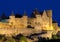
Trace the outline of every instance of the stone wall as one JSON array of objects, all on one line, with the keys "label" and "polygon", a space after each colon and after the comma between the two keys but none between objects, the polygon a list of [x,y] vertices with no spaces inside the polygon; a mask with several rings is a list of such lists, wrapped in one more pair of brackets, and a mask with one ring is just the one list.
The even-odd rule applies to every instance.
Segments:
[{"label": "stone wall", "polygon": [[10,36],[14,36],[19,34],[23,34],[24,36],[29,35],[34,33],[34,29],[22,28],[0,28],[0,34],[3,35]]}]

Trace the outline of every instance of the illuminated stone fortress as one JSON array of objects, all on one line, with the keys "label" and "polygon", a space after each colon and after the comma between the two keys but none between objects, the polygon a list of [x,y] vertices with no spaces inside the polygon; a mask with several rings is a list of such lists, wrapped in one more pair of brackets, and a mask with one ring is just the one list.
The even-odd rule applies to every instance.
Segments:
[{"label": "illuminated stone fortress", "polygon": [[38,35],[42,37],[47,37],[51,38],[52,34],[56,34],[59,30],[60,32],[60,30],[57,23],[53,22],[52,17],[52,10],[45,10],[42,12],[40,12],[36,9],[35,9],[32,14],[32,17],[28,17],[25,11],[24,14],[21,18],[14,17],[16,16],[14,15],[13,11],[9,17],[9,19],[6,19],[6,22],[0,22],[0,34],[8,36],[16,35],[20,33],[20,34],[27,35],[34,34],[35,33],[39,33],[45,31],[48,33],[42,35]]}]

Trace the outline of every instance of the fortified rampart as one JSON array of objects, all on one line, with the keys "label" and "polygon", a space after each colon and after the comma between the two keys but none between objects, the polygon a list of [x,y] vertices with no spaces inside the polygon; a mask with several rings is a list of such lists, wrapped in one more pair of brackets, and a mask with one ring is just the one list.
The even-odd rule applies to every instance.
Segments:
[{"label": "fortified rampart", "polygon": [[14,15],[13,11],[12,13],[9,17],[9,19],[8,19],[4,22],[1,21],[0,24],[0,34],[8,36],[14,36],[18,34],[22,34],[26,36],[27,35],[28,35],[36,33],[41,33],[43,31],[47,31],[47,33],[45,34],[39,35],[42,37],[46,37],[47,39],[47,37],[51,38],[52,34],[56,34],[59,30],[60,32],[60,28],[59,28],[57,23],[53,23],[52,18],[52,10],[49,10],[45,11],[45,10],[42,12],[40,12],[36,9],[35,9],[32,14],[33,16],[32,17],[28,17],[24,11],[24,15],[20,18],[18,18]]}]

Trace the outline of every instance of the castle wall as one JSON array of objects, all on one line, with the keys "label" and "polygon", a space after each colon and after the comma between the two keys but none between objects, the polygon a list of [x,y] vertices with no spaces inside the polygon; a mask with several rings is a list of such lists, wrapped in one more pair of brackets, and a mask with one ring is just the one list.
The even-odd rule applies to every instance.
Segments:
[{"label": "castle wall", "polygon": [[[52,33],[56,34],[57,33],[57,31],[60,31],[60,29],[58,29],[58,27],[56,23],[55,24],[52,24],[52,11],[51,10],[45,11],[43,12],[43,15],[37,14],[35,15],[36,16],[36,18],[28,18],[27,16],[24,16],[22,18],[17,18],[15,16],[10,16],[8,20],[8,23],[3,23],[3,22],[0,22],[0,34],[6,34],[6,35],[15,35],[16,34],[16,35],[20,33],[24,34],[24,35],[29,35],[29,34],[36,33],[36,32],[41,32],[42,30],[46,30],[47,32],[46,34],[41,35],[42,37],[48,37],[51,38],[52,35]],[[28,29],[27,26],[30,25],[35,28],[34,29]],[[55,31],[54,31],[55,30]],[[53,31],[54,31],[54,32]]]},{"label": "castle wall", "polygon": [[27,16],[23,16],[22,18],[15,18],[14,16],[10,16],[9,23],[9,25],[12,25],[18,28],[26,28],[27,26]]},{"label": "castle wall", "polygon": [[35,33],[34,30],[35,29],[23,28],[0,28],[0,33],[1,35],[10,36],[15,36],[19,34],[21,34],[25,36]]}]

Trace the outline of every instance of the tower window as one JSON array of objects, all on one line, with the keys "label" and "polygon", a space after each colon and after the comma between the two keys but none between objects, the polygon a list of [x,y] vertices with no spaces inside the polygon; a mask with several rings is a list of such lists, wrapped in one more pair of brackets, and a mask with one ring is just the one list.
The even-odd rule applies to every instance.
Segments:
[{"label": "tower window", "polygon": [[31,22],[26,22],[29,24],[31,24]]},{"label": "tower window", "polygon": [[13,25],[13,22],[10,23]]}]

